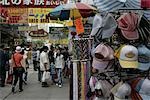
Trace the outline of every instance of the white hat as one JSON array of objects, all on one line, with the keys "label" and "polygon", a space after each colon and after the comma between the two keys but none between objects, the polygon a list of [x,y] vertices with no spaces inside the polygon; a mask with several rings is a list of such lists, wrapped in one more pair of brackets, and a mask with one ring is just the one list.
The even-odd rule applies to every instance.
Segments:
[{"label": "white hat", "polygon": [[131,45],[126,45],[122,47],[120,51],[119,60],[120,64],[122,68],[137,68],[138,66],[138,52],[137,48]]},{"label": "white hat", "polygon": [[149,95],[150,97],[150,80],[149,79],[145,79],[142,84],[139,92],[141,94]]},{"label": "white hat", "polygon": [[[113,87],[111,91],[114,96],[115,100],[130,100],[131,90],[131,88],[129,84],[127,83],[119,82],[118,84]],[[125,98],[128,97],[128,99]]]},{"label": "white hat", "polygon": [[21,52],[22,50],[23,49],[19,46],[17,46],[15,52]]}]

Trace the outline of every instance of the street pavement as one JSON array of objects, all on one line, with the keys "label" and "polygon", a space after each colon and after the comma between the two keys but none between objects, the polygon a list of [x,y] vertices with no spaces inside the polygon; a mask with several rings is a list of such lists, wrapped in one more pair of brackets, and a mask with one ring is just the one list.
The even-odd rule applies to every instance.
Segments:
[{"label": "street pavement", "polygon": [[54,84],[53,86],[51,83],[52,82],[49,82],[50,86],[48,87],[41,87],[41,83],[39,81],[38,83],[37,76],[37,72],[36,72],[31,69],[29,69],[29,72],[27,85],[24,85],[24,91],[22,92],[18,92],[18,85],[17,88],[17,92],[15,94],[11,93],[11,85],[9,85],[7,84],[5,88],[0,87],[0,100],[69,100],[69,81],[68,79],[64,79],[64,83],[62,87],[63,88],[60,88]]}]

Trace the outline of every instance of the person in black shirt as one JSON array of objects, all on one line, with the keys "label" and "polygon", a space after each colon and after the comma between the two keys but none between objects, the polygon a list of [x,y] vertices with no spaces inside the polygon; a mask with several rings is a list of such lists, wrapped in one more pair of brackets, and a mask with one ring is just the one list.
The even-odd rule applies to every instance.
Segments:
[{"label": "person in black shirt", "polygon": [[1,45],[0,48],[0,87],[4,87],[5,85],[6,74],[6,70],[5,65],[6,67],[6,60],[7,62],[6,57],[4,50],[2,49],[4,49],[4,45]]}]

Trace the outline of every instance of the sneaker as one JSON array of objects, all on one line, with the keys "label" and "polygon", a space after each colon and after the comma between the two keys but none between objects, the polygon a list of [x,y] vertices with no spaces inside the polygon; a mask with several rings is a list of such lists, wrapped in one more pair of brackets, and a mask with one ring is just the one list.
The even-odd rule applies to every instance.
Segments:
[{"label": "sneaker", "polygon": [[24,89],[20,89],[19,92],[22,92],[23,90]]},{"label": "sneaker", "polygon": [[56,83],[56,86],[58,86],[58,83]]},{"label": "sneaker", "polygon": [[63,87],[61,86],[63,85],[59,85],[59,88]]}]

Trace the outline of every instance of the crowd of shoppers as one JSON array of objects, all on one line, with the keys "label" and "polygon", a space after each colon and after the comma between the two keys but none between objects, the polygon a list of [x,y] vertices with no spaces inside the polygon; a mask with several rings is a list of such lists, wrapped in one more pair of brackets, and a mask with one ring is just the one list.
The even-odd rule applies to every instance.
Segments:
[{"label": "crowd of shoppers", "polygon": [[[43,74],[44,72],[49,73],[49,81],[50,79],[52,83],[50,84],[54,84],[61,88],[63,85],[63,78],[69,77],[68,76],[68,66],[67,62],[69,57],[69,55],[67,47],[57,46],[51,45],[50,47],[46,46],[44,46],[40,48],[35,47],[31,49],[32,48],[27,47],[17,46],[13,49],[12,50],[8,47],[4,47],[4,45],[1,45],[0,48],[0,62],[1,60],[0,67],[0,87],[5,87],[5,84],[6,86],[8,79],[10,83],[8,84],[12,84],[12,92],[15,93],[16,91],[16,86],[19,80],[19,92],[22,92],[23,90],[23,84],[26,84],[27,86],[28,69],[31,64],[33,64],[33,71],[39,71],[37,72],[38,77],[37,77],[39,82],[41,82],[41,86],[44,87],[48,87],[49,85],[47,80],[43,80],[44,74]],[[12,77],[9,76],[12,75]],[[8,76],[7,74],[8,72]]]}]

